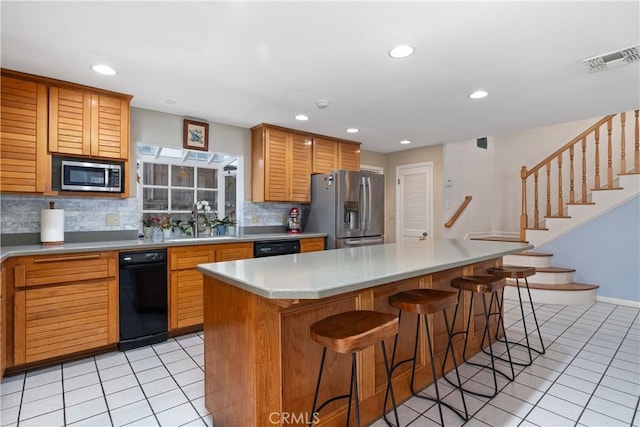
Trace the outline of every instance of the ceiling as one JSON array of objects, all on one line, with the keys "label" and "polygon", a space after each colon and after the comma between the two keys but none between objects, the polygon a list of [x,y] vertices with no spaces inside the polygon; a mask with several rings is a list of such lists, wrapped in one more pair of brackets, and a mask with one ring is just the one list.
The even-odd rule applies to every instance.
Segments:
[{"label": "ceiling", "polygon": [[[249,128],[263,122],[363,142],[363,149],[385,153],[429,145],[467,140],[639,108],[640,104],[640,62],[614,67],[604,72],[589,73],[581,60],[640,43],[640,1],[440,2],[80,2],[19,2],[1,1],[1,67],[135,95],[131,105],[207,121]],[[405,59],[390,59],[388,49],[403,43],[415,47],[415,54]],[[116,76],[100,76],[89,67],[102,62],[118,70]],[[489,92],[488,98],[469,100],[468,95],[479,88]],[[329,101],[328,107],[320,110],[315,103],[322,98]],[[293,117],[302,112],[311,118],[301,123]],[[360,128],[359,134],[346,134],[348,127]],[[399,145],[402,139],[413,141],[410,145]]]}]

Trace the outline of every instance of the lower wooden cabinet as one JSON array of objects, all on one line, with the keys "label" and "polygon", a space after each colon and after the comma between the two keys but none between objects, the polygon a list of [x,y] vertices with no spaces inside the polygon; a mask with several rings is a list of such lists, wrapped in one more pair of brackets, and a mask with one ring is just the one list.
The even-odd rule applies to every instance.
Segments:
[{"label": "lower wooden cabinet", "polygon": [[223,244],[173,247],[168,249],[169,259],[169,330],[201,325],[203,321],[203,275],[195,269],[198,264],[253,258],[253,243],[249,242]]},{"label": "lower wooden cabinet", "polygon": [[13,286],[13,365],[20,365],[72,354],[117,343],[119,329],[118,314],[117,259],[116,252],[105,252],[19,257],[8,262]]},{"label": "lower wooden cabinet", "polygon": [[6,332],[7,324],[5,318],[7,311],[5,307],[6,297],[6,292],[5,288],[6,284],[6,271],[4,263],[2,263],[0,271],[0,379],[2,378],[6,366],[7,336],[7,330]]},{"label": "lower wooden cabinet", "polygon": [[109,279],[83,283],[67,284],[22,290],[17,290],[14,295],[14,360],[16,365],[29,363],[109,345],[118,341],[118,314],[117,283],[115,279]]}]

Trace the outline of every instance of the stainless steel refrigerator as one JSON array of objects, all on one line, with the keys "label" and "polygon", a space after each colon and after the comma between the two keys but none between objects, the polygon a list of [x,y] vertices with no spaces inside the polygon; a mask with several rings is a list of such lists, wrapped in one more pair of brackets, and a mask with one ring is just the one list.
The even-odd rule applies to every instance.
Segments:
[{"label": "stainless steel refrigerator", "polygon": [[312,175],[311,198],[312,200],[308,214],[305,231],[328,233],[327,240],[327,249],[366,245],[380,244],[384,243],[384,175],[367,172],[337,170],[327,174]]}]

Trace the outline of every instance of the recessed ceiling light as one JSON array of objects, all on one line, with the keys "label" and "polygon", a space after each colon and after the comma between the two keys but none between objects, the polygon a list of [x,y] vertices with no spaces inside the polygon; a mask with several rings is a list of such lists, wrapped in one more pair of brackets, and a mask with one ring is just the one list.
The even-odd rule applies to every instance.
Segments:
[{"label": "recessed ceiling light", "polygon": [[469,98],[474,99],[480,99],[485,97],[488,96],[488,92],[483,90],[479,90],[474,92],[469,95]]},{"label": "recessed ceiling light", "polygon": [[411,141],[409,140],[403,140],[399,142],[401,143],[400,144],[406,145],[411,143]]},{"label": "recessed ceiling light", "polygon": [[405,58],[413,54],[415,50],[413,47],[405,45],[401,45],[395,47],[389,51],[389,55],[393,58]]},{"label": "recessed ceiling light", "polygon": [[115,75],[116,71],[112,68],[106,65],[101,64],[97,64],[92,66],[91,69],[96,72],[105,75]]},{"label": "recessed ceiling light", "polygon": [[347,131],[349,133],[358,133],[359,131],[359,129],[355,128],[348,128]]},{"label": "recessed ceiling light", "polygon": [[302,114],[299,114],[295,116],[295,119],[301,121],[306,121],[310,118],[306,115]]}]

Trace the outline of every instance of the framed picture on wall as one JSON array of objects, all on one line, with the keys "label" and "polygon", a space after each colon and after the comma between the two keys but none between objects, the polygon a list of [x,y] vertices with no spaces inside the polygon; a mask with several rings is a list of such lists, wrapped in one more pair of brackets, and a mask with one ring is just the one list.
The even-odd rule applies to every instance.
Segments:
[{"label": "framed picture on wall", "polygon": [[183,138],[183,148],[204,151],[208,151],[209,123],[193,121],[188,119],[184,119]]}]

